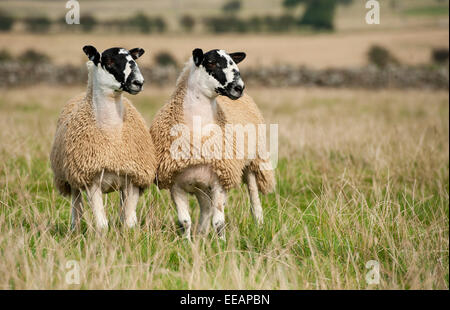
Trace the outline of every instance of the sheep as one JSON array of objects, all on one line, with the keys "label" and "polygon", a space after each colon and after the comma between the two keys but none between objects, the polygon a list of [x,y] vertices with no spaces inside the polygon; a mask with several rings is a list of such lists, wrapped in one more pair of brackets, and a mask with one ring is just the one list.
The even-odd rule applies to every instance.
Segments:
[{"label": "sheep", "polygon": [[[194,49],[191,57],[176,82],[176,89],[169,100],[156,115],[149,128],[156,148],[157,170],[155,182],[160,189],[169,189],[178,214],[178,220],[185,238],[190,240],[191,220],[189,213],[188,194],[195,194],[201,208],[198,230],[199,234],[207,234],[212,217],[213,226],[219,238],[225,240],[224,226],[225,222],[224,210],[227,191],[244,181],[248,187],[253,216],[259,224],[263,222],[263,215],[258,190],[264,194],[273,191],[275,184],[274,171],[270,167],[268,160],[257,156],[253,158],[244,152],[241,157],[228,155],[236,154],[239,150],[233,135],[219,135],[227,130],[227,126],[238,124],[244,125],[263,124],[264,120],[258,108],[250,96],[243,94],[244,86],[237,65],[247,56],[242,52],[228,54],[222,50],[212,50],[206,53],[199,49]],[[218,139],[209,142],[207,135],[200,134],[200,138],[195,138],[197,129],[205,124],[211,127],[219,127]],[[215,150],[211,152],[205,151],[203,146],[199,147],[198,140],[204,145],[205,141]],[[270,169],[261,169],[264,165]],[[231,147],[228,151],[224,145]]]},{"label": "sheep", "polygon": [[120,191],[121,201],[121,218],[127,227],[133,227],[137,223],[136,206],[141,192],[153,183],[156,170],[155,148],[144,120],[128,99],[122,96],[123,90],[134,95],[141,92],[144,80],[135,61],[145,52],[140,47],[129,50],[121,48],[109,48],[101,54],[92,46],[84,46],[83,50],[88,57],[88,80],[87,91],[73,98],[66,103],[59,117],[50,156],[51,167],[53,171],[55,186],[61,194],[72,198],[71,205],[72,209],[71,228],[78,231],[83,210],[82,191],[86,190],[89,203],[92,207],[97,228],[101,230],[109,227],[102,199],[102,193],[108,193],[116,190]]}]

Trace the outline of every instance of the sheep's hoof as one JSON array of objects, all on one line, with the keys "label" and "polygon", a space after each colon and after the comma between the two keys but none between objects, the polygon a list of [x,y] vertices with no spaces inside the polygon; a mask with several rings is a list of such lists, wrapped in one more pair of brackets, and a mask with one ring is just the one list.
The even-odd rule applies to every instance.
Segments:
[{"label": "sheep's hoof", "polygon": [[216,232],[216,233],[219,239],[225,241],[226,241],[225,232],[225,223],[223,222],[219,222],[214,224]]},{"label": "sheep's hoof", "polygon": [[264,221],[262,217],[257,217],[259,218],[255,218],[255,219],[257,226],[262,226],[264,223]]},{"label": "sheep's hoof", "polygon": [[189,223],[185,221],[184,223],[177,222],[177,230],[182,237],[183,238],[188,240],[191,241],[190,231],[190,227]]},{"label": "sheep's hoof", "polygon": [[135,215],[134,217],[132,217],[126,220],[125,223],[126,228],[131,229],[135,228],[137,224],[137,219]]}]

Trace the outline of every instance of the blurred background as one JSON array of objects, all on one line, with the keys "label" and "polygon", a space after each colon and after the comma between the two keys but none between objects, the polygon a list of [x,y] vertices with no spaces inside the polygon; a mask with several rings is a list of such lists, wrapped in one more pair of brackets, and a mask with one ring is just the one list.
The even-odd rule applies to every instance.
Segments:
[{"label": "blurred background", "polygon": [[87,76],[83,64],[86,59],[80,48],[87,44],[95,45],[100,51],[113,46],[129,48],[139,46],[147,51],[139,61],[148,82],[159,85],[172,85],[179,71],[193,49],[199,47],[205,50],[220,48],[230,52],[245,51],[248,57],[240,66],[248,83],[267,86],[278,86],[385,87],[406,88],[411,87],[448,88],[449,0],[380,0],[381,21],[380,25],[368,25],[365,21],[366,12],[365,1],[339,0],[156,0],[149,1],[135,0],[131,2],[98,0],[80,1],[80,24],[68,25],[65,20],[66,0],[1,0],[0,5],[0,69],[3,73],[0,78],[0,87],[40,83],[83,84]]},{"label": "blurred background", "polygon": [[[149,1],[80,0],[81,24],[65,24],[66,0],[0,0],[0,288],[16,289],[71,288],[115,289],[119,288],[198,289],[449,289],[449,0],[380,0],[380,25],[366,24],[366,0],[156,0]],[[115,46],[128,48],[143,47],[147,52],[137,61],[146,80],[144,90],[136,96],[126,94],[149,124],[174,90],[176,78],[194,48],[244,51],[248,56],[239,66],[248,94],[254,98],[268,124],[278,124],[279,162],[276,170],[277,186],[275,193],[262,197],[265,225],[257,228],[251,217],[245,187],[231,191],[227,205],[227,244],[223,247],[201,242],[192,247],[178,241],[175,211],[168,193],[153,186],[141,198],[137,212],[142,228],[126,235],[113,228],[104,239],[90,233],[80,236],[70,234],[70,201],[58,194],[54,186],[49,156],[59,114],[65,102],[86,89],[86,55],[81,51],[85,44],[94,45],[100,51]],[[82,285],[75,286],[66,284],[64,271],[68,259],[79,260],[82,269]],[[376,286],[366,283],[367,264],[371,259],[380,262],[381,282]],[[108,216],[119,228],[118,195],[108,195]],[[92,222],[91,212],[85,212],[87,228]],[[199,208],[192,207],[192,219],[198,219]]]}]

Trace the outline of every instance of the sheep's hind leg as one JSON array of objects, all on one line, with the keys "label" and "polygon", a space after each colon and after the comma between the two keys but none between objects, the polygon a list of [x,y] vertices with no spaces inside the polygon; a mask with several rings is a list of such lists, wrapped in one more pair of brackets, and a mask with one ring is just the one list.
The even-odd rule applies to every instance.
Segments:
[{"label": "sheep's hind leg", "polygon": [[213,185],[211,194],[212,198],[212,203],[213,215],[212,220],[213,226],[219,238],[225,241],[226,240],[225,233],[225,220],[224,211],[226,200],[226,193],[222,186],[218,182]]},{"label": "sheep's hind leg", "polygon": [[87,190],[87,194],[89,202],[93,210],[94,215],[97,227],[101,229],[106,229],[108,226],[108,222],[103,204],[101,186],[99,180],[95,180],[91,186]]},{"label": "sheep's hind leg", "polygon": [[171,196],[174,203],[177,209],[178,217],[179,224],[181,225],[183,232],[182,234],[185,239],[191,240],[190,232],[191,226],[191,219],[189,213],[189,205],[187,192],[182,189],[176,182],[171,189]]},{"label": "sheep's hind leg", "polygon": [[203,235],[207,234],[209,230],[211,219],[213,213],[210,194],[199,189],[195,191],[195,195],[199,203],[200,207],[200,216],[198,230],[198,234]]},{"label": "sheep's hind leg", "polygon": [[137,222],[136,209],[139,198],[139,187],[135,186],[132,182],[128,182],[126,188],[121,191],[121,202],[122,206],[121,211],[121,218],[123,223],[129,228],[131,228],[135,226]]},{"label": "sheep's hind leg", "polygon": [[251,211],[254,218],[258,225],[261,225],[263,222],[263,212],[259,196],[258,186],[257,185],[255,175],[252,171],[247,171],[245,175],[245,182],[247,186],[250,198],[251,207]]},{"label": "sheep's hind leg", "polygon": [[71,204],[72,208],[71,217],[71,229],[74,231],[79,231],[80,229],[80,223],[82,215],[83,209],[83,202],[81,190],[72,188],[71,191],[71,197],[72,199]]}]

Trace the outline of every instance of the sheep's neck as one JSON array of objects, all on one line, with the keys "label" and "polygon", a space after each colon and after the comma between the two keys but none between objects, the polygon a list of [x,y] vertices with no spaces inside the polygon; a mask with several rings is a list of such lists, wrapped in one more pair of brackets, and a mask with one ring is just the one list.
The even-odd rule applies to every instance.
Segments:
[{"label": "sheep's neck", "polygon": [[205,96],[199,87],[196,87],[194,83],[188,83],[187,89],[183,104],[184,119],[185,123],[191,130],[194,126],[194,117],[196,122],[201,121],[201,127],[210,124],[216,124],[216,113],[217,111],[216,96],[212,97]]},{"label": "sheep's neck", "polygon": [[123,125],[123,120],[124,110],[122,100],[122,92],[115,91],[111,89],[98,85],[94,79],[93,92],[92,96],[94,112],[96,119],[97,123],[101,128],[106,129],[110,129],[119,127]]}]

